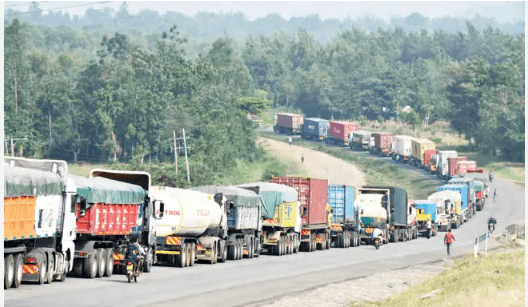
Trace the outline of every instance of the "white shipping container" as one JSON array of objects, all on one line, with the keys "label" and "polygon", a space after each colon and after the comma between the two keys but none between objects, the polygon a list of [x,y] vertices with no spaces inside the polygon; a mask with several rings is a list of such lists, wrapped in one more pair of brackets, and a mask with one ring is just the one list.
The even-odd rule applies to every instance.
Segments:
[{"label": "white shipping container", "polygon": [[412,155],[412,142],[413,138],[409,136],[403,135],[397,135],[399,136],[394,136],[394,140],[393,145],[394,146],[393,151],[396,154],[404,157],[408,157]]},{"label": "white shipping container", "polygon": [[448,174],[449,166],[448,162],[448,158],[453,158],[458,157],[457,152],[458,151],[439,151],[438,154],[439,159],[438,160],[438,164],[437,169],[440,171],[441,175],[445,176]]}]

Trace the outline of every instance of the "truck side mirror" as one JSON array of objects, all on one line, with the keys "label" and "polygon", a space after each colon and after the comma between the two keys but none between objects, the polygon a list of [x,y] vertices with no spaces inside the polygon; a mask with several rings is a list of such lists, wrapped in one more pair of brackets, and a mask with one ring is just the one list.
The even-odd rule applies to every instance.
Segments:
[{"label": "truck side mirror", "polygon": [[84,217],[86,214],[87,203],[85,198],[83,197],[81,197],[80,204],[80,211],[79,213],[80,217]]},{"label": "truck side mirror", "polygon": [[395,210],[393,206],[392,205],[390,210],[391,214],[394,214],[395,212]]},{"label": "truck side mirror", "polygon": [[160,202],[160,206],[159,208],[160,214],[160,218],[164,216],[164,202]]},{"label": "truck side mirror", "polygon": [[363,215],[364,211],[362,208],[360,213]]},{"label": "truck side mirror", "polygon": [[308,212],[308,211],[307,207],[303,207],[302,209],[302,213],[301,216],[303,217],[307,216]]},{"label": "truck side mirror", "polygon": [[234,207],[234,203],[233,202],[229,202],[228,209],[227,213],[230,213]]}]

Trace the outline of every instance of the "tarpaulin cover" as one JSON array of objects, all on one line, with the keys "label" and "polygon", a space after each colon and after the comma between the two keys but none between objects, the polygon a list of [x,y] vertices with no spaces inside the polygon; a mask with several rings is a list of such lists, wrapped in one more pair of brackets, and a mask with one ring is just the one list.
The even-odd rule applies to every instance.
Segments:
[{"label": "tarpaulin cover", "polygon": [[68,175],[75,183],[77,187],[77,191],[78,195],[85,198],[88,203],[125,204],[140,204],[144,202],[146,197],[146,191],[142,188],[140,186],[113,180],[101,177],[89,178],[72,175]]},{"label": "tarpaulin cover", "polygon": [[474,191],[477,192],[482,192],[480,191],[484,190],[484,183],[480,181],[476,180],[474,182]]},{"label": "tarpaulin cover", "polygon": [[277,206],[284,202],[293,202],[298,200],[298,195],[297,191],[293,188],[284,185],[272,183],[264,182],[255,182],[253,183],[249,183],[238,185],[238,187],[246,188],[253,187],[259,187],[260,191],[260,196],[262,197],[264,204],[263,203],[262,217],[265,219],[270,219],[274,218],[274,214]]},{"label": "tarpaulin cover", "polygon": [[34,196],[45,195],[50,195],[61,194],[65,189],[65,184],[59,175],[55,173],[42,171],[28,168],[13,167],[4,165],[4,197]]},{"label": "tarpaulin cover", "polygon": [[243,206],[246,207],[255,207],[260,205],[260,197],[256,193],[243,188],[239,188],[235,186],[224,187],[224,186],[211,185],[209,186],[194,187],[190,190],[195,190],[214,195],[214,194],[221,193],[227,198],[228,202],[232,202],[235,207]]}]

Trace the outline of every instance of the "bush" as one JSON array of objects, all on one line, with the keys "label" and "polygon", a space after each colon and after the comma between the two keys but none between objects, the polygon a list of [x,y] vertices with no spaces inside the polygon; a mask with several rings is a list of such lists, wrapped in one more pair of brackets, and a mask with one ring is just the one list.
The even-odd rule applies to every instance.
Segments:
[{"label": "bush", "polygon": [[378,115],[377,119],[378,123],[383,124],[385,120],[383,116],[382,115]]},{"label": "bush", "polygon": [[359,125],[362,126],[366,126],[368,123],[367,117],[363,115],[359,118]]},{"label": "bush", "polygon": [[268,164],[265,169],[261,179],[261,181],[265,181],[265,182],[269,181],[270,178],[274,176],[284,176],[285,174],[285,166],[281,163],[273,162],[269,164]]},{"label": "bush", "polygon": [[430,139],[435,143],[438,144],[442,143],[442,138],[438,137],[434,137]]}]

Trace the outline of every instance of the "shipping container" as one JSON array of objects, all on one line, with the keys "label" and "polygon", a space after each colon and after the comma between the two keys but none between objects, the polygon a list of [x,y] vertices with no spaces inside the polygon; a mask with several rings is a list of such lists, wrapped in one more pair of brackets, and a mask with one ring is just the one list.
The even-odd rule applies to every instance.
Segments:
[{"label": "shipping container", "polygon": [[[439,152],[435,149],[428,149],[424,151],[424,159],[420,162],[422,162],[422,167],[427,167],[428,165],[430,169],[431,164],[431,160],[432,156],[437,155],[437,152]],[[434,164],[435,166],[436,167],[436,164]],[[436,170],[436,168],[434,169]]]},{"label": "shipping container", "polygon": [[459,184],[449,184],[441,186],[438,187],[438,191],[453,191],[457,192],[461,194],[461,204],[460,208],[461,212],[463,212],[467,209],[468,203],[468,187],[467,185]]},{"label": "shipping container", "polygon": [[458,174],[461,175],[469,173],[477,170],[477,165],[476,161],[461,161],[457,163],[458,170]]},{"label": "shipping container", "polygon": [[448,163],[448,169],[447,178],[448,180],[452,178],[453,176],[457,176],[458,174],[458,163],[462,161],[466,161],[468,159],[465,157],[456,157],[452,158],[449,158],[447,159]]},{"label": "shipping container", "polygon": [[274,131],[281,133],[294,134],[298,134],[302,133],[302,130],[304,119],[303,115],[290,113],[276,113],[276,123],[274,127]]},{"label": "shipping container", "polygon": [[362,131],[357,131],[353,133],[351,142],[350,146],[352,150],[368,150],[369,148],[374,146],[374,139],[372,136],[371,132],[367,131],[364,131],[360,130]]},{"label": "shipping container", "polygon": [[437,176],[443,179],[446,179],[448,175],[449,171],[449,167],[448,158],[453,158],[458,157],[458,155],[456,151],[438,151],[437,172]]},{"label": "shipping container", "polygon": [[409,136],[403,135],[396,135],[398,136],[394,136],[394,139],[392,152],[392,156],[394,160],[401,160],[399,161],[404,162],[408,161],[412,154],[412,142],[413,138]]},{"label": "shipping container", "polygon": [[394,136],[392,133],[382,132],[373,132],[372,135],[374,138],[374,147],[369,150],[371,153],[380,155],[384,155],[386,156],[390,154],[394,138]]},{"label": "shipping container", "polygon": [[486,192],[486,186],[483,182],[479,180],[475,180],[474,189],[475,193],[476,205],[476,209],[477,211],[481,211],[484,207],[486,198],[487,197]]},{"label": "shipping container", "polygon": [[328,203],[333,210],[331,219],[332,229],[331,233],[332,241],[336,247],[346,248],[351,247],[355,247],[360,245],[360,230],[361,226],[356,206],[354,202],[354,187],[342,185],[328,185]]},{"label": "shipping container", "polygon": [[340,121],[330,121],[329,130],[328,137],[327,135],[326,141],[328,144],[332,144],[340,146],[349,146],[352,136],[353,132],[357,131],[357,124],[352,122]]},{"label": "shipping container", "polygon": [[422,167],[427,164],[428,160],[425,153],[429,151],[430,155],[432,149],[435,152],[431,154],[436,154],[436,144],[430,140],[424,139],[418,139],[414,138],[416,139],[412,139],[412,158],[411,165],[418,166]]},{"label": "shipping container", "polygon": [[316,118],[306,118],[304,120],[302,137],[306,139],[310,139],[322,141],[327,137],[329,128],[329,121],[324,119]]}]

